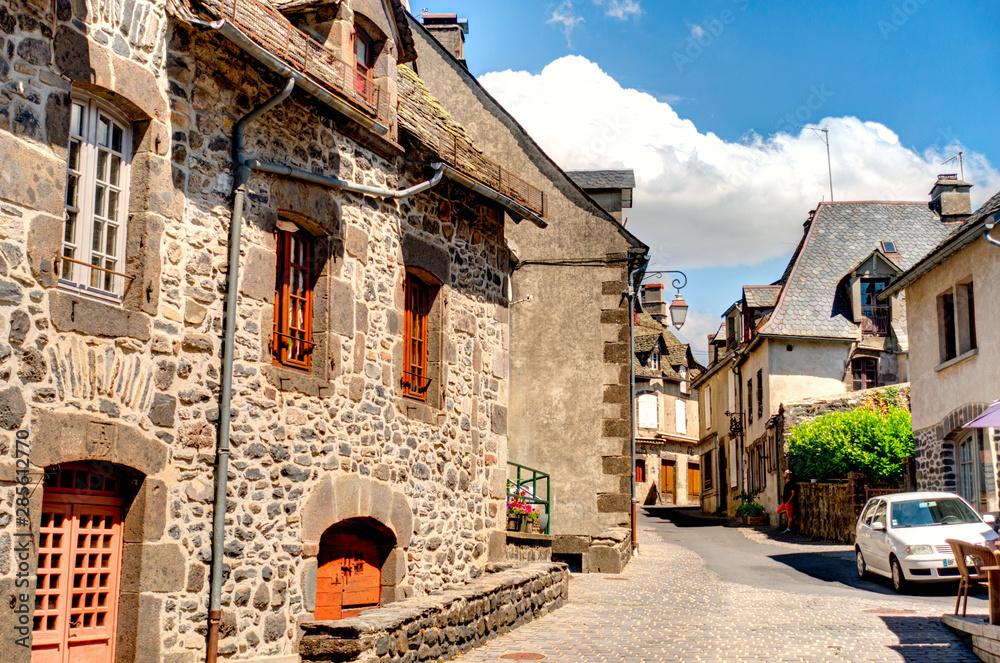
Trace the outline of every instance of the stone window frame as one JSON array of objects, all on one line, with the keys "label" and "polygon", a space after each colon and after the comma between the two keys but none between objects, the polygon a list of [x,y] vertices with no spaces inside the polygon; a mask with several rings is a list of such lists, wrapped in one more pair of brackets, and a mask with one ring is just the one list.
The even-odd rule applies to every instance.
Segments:
[{"label": "stone window frame", "polygon": [[428,314],[427,363],[427,374],[432,380],[427,390],[426,400],[422,401],[405,395],[402,389],[405,373],[405,329],[400,330],[399,340],[395,345],[393,361],[393,384],[397,390],[397,405],[400,411],[407,416],[433,424],[439,423],[443,418],[447,378],[445,363],[445,347],[448,341],[446,330],[446,313],[449,288],[451,257],[446,248],[411,232],[402,238],[402,263],[397,285],[396,299],[399,315],[406,316],[405,283],[408,274],[414,274],[426,283],[438,283],[437,289]]},{"label": "stone window frame", "polygon": [[334,388],[332,382],[340,368],[339,353],[340,345],[330,327],[330,288],[329,279],[334,263],[338,262],[338,248],[342,242],[335,229],[327,228],[318,221],[300,212],[280,207],[271,221],[272,226],[263,228],[275,239],[271,249],[262,253],[275,266],[266,272],[276,279],[278,259],[278,233],[282,232],[280,226],[283,221],[293,223],[299,230],[312,237],[311,270],[311,336],[312,350],[307,368],[290,365],[276,361],[275,336],[278,300],[276,288],[271,285],[268,305],[261,321],[260,332],[264,356],[270,358],[261,370],[268,381],[283,392],[292,391],[318,397],[331,396]]},{"label": "stone window frame", "polygon": [[[70,122],[67,146],[67,177],[62,251],[57,259],[58,287],[71,293],[117,305],[121,303],[134,278],[124,274],[125,252],[128,234],[133,123],[116,105],[76,87],[70,95]],[[107,193],[98,198],[102,209],[111,207],[112,193],[118,193],[115,218],[104,217],[104,234],[114,225],[116,235],[113,249],[108,253],[104,235],[95,250],[93,243],[95,192],[102,185]],[[110,174],[116,156],[121,157],[118,182],[98,182],[98,165],[102,146],[110,157],[105,166]],[[111,121],[110,133],[120,126],[122,133],[119,149],[115,150],[111,134],[106,137],[107,145],[98,145],[98,124],[102,117]],[[91,268],[94,252],[105,257],[97,259],[107,271]],[[94,280],[110,282],[110,289],[94,284]],[[81,111],[77,117],[75,110],[79,107]],[[82,126],[74,128],[75,120]],[[70,191],[75,193],[71,202]],[[76,168],[72,163],[75,154]]]},{"label": "stone window frame", "polygon": [[[432,343],[436,349],[441,345],[431,326],[441,327],[433,315],[435,301],[440,294],[441,285],[434,276],[418,268],[407,268],[404,280],[404,327],[403,350],[404,362],[401,383],[402,397],[411,398],[426,403],[435,390],[439,388],[440,372],[440,354],[431,350]],[[421,384],[421,380],[427,380],[426,384]]]},{"label": "stone window frame", "polygon": [[29,231],[33,267],[40,284],[53,290],[49,297],[51,319],[54,327],[61,332],[73,331],[100,337],[125,337],[144,342],[151,338],[149,316],[157,313],[161,287],[160,272],[160,239],[164,225],[160,215],[166,211],[152,208],[147,183],[161,176],[163,140],[160,130],[146,109],[117,92],[90,83],[74,81],[62,104],[49,120],[62,128],[63,136],[53,147],[65,152],[67,167],[72,98],[92,98],[101,109],[131,127],[127,178],[128,197],[121,207],[127,221],[122,225],[120,269],[132,283],[120,297],[110,297],[63,286],[59,281],[65,231],[65,206],[57,226],[52,218],[38,217]]},{"label": "stone window frame", "polygon": [[[315,250],[316,236],[301,228],[289,219],[280,218],[276,231],[276,269],[274,319],[271,348],[273,363],[283,367],[309,373],[314,345],[313,341],[314,311],[313,300],[316,278],[313,256]],[[301,305],[304,311],[301,327],[295,327],[290,319],[289,304],[292,299],[302,300]],[[290,282],[296,268],[305,272],[302,295],[293,294]],[[294,262],[293,255],[297,239],[299,248],[304,247],[304,264]],[[308,347],[292,355],[293,344],[302,344]]]}]

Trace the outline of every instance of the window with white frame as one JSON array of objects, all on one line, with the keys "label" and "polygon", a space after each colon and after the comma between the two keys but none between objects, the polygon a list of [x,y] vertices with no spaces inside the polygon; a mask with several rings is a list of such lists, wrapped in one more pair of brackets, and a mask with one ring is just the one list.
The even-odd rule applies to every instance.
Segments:
[{"label": "window with white frame", "polygon": [[705,406],[706,425],[706,429],[712,429],[712,391],[710,385],[706,385],[703,390]]},{"label": "window with white frame", "polygon": [[655,349],[650,355],[649,363],[649,367],[653,370],[659,370],[659,354]]},{"label": "window with white frame", "polygon": [[131,124],[111,107],[96,98],[74,94],[72,102],[68,150],[64,232],[60,277],[60,286],[115,300],[122,298],[128,278],[123,274],[128,204],[129,163],[131,152]]},{"label": "window with white frame", "polygon": [[675,402],[675,410],[676,424],[675,429],[678,434],[687,434],[686,411],[686,406],[685,401],[678,399]]},{"label": "window with white frame", "polygon": [[638,427],[648,429],[658,429],[658,401],[656,393],[645,393],[637,396],[637,411]]}]

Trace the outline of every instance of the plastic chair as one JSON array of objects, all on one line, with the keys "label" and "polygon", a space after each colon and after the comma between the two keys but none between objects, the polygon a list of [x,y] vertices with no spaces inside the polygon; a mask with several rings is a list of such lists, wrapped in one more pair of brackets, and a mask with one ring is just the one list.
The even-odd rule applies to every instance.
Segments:
[{"label": "plastic chair", "polygon": [[958,615],[959,605],[962,604],[962,615],[965,616],[966,612],[969,588],[973,582],[977,583],[987,581],[988,575],[980,569],[985,566],[991,566],[997,563],[995,552],[983,546],[948,538],[946,542],[951,546],[955,561],[961,575],[956,602],[955,614]]}]

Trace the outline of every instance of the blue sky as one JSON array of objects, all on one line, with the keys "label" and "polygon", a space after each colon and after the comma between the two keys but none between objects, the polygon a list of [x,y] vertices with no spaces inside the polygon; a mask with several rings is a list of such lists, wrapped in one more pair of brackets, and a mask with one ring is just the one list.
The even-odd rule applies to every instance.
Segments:
[{"label": "blue sky", "polygon": [[471,23],[465,52],[470,68],[563,167],[636,167],[639,185],[629,228],[651,245],[657,267],[684,267],[691,280],[684,292],[694,314],[690,340],[703,349],[702,334],[737,296],[742,283],[766,283],[778,278],[800,234],[802,221],[820,199],[829,197],[824,146],[803,124],[830,129],[835,199],[924,199],[936,173],[957,170],[939,163],[959,149],[966,152],[966,176],[977,185],[973,203],[979,203],[999,188],[1000,138],[995,118],[1000,98],[1000,49],[996,38],[1000,5],[994,2],[869,1],[805,2],[761,2],[750,0],[581,0],[550,2],[512,0],[411,1],[411,11],[456,12]]}]

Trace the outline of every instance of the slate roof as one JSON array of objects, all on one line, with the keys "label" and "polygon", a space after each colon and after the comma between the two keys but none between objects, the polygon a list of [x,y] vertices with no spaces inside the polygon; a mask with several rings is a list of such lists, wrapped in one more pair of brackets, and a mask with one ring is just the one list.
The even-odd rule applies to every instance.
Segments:
[{"label": "slate roof", "polygon": [[566,171],[567,175],[579,186],[584,189],[621,189],[630,188],[634,189],[636,185],[633,170],[585,170],[581,171]]},{"label": "slate roof", "polygon": [[[886,288],[886,297],[904,288],[928,272],[937,264],[967,245],[981,237],[987,219],[1000,211],[1000,192],[997,192],[972,215],[966,222],[957,228],[926,255],[921,258],[919,262],[908,269]],[[1000,236],[999,230],[995,228],[991,236],[995,237]]]},{"label": "slate roof", "polygon": [[770,318],[760,329],[761,334],[853,339],[858,337],[858,325],[854,323],[847,294],[839,285],[841,281],[861,259],[870,254],[884,240],[894,241],[900,254],[899,267],[905,270],[913,265],[954,230],[954,226],[945,225],[921,202],[832,202],[819,205],[791,262],[786,270],[780,295]]},{"label": "slate roof", "polygon": [[[633,361],[636,376],[641,377],[674,379],[680,381],[682,378],[678,369],[683,366],[688,369],[687,379],[694,381],[703,370],[690,353],[689,345],[681,342],[670,330],[665,328],[646,312],[639,310],[637,317],[637,324],[634,332],[635,354]],[[662,348],[659,366],[659,370],[655,371],[647,366],[648,356],[662,341]]]},{"label": "slate roof", "polygon": [[769,308],[774,306],[778,298],[781,288],[779,285],[768,285],[764,286],[743,286],[743,294],[748,306],[752,308]]}]

